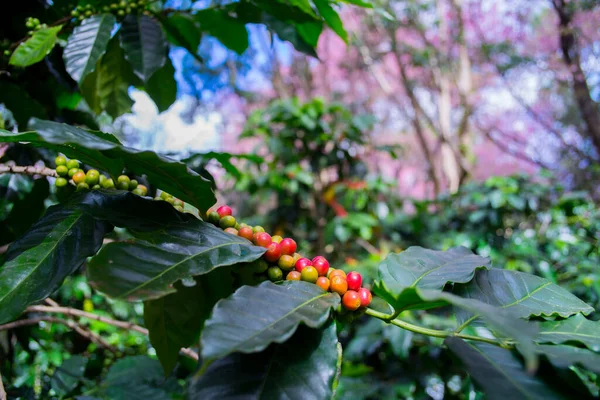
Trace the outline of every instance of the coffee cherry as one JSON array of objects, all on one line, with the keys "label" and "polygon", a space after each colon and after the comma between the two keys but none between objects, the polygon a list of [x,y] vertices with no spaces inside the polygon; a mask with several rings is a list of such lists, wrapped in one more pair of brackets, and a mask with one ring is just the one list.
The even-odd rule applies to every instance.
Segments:
[{"label": "coffee cherry", "polygon": [[132,191],[138,187],[138,181],[134,179],[132,180],[130,180],[128,190]]},{"label": "coffee cherry", "polygon": [[274,263],[278,261],[281,256],[281,248],[278,242],[273,242],[267,247],[267,251],[264,254],[264,258],[269,262]]},{"label": "coffee cherry", "polygon": [[287,274],[286,279],[287,280],[292,280],[297,281],[301,280],[301,273],[297,271],[291,271]]},{"label": "coffee cherry", "polygon": [[369,289],[363,288],[358,289],[358,293],[362,307],[366,307],[369,306],[372,300],[372,295]]},{"label": "coffee cherry", "polygon": [[260,233],[265,232],[265,229],[261,226],[256,226],[253,228],[253,232],[256,233]]},{"label": "coffee cherry", "polygon": [[329,279],[323,276],[322,276],[318,278],[316,282],[316,285],[322,288],[323,290],[328,291],[330,286],[330,282]]},{"label": "coffee cherry", "polygon": [[183,212],[184,211],[183,207],[182,207],[178,205],[173,207],[176,208],[174,209],[180,212]]},{"label": "coffee cherry", "polygon": [[93,16],[91,15],[93,14],[91,10],[87,10],[84,15],[87,17]]},{"label": "coffee cherry", "polygon": [[229,227],[224,230],[226,232],[237,236],[238,235],[238,231],[234,228],[233,227]]},{"label": "coffee cherry", "polygon": [[348,273],[346,280],[347,280],[349,290],[358,291],[362,285],[362,276],[357,272],[352,272]]},{"label": "coffee cherry", "polygon": [[139,185],[131,192],[140,196],[146,196],[148,191],[147,187],[144,185]]},{"label": "coffee cherry", "polygon": [[129,187],[130,179],[128,176],[124,175],[120,175],[117,180],[116,187],[121,190],[129,190]]},{"label": "coffee cherry", "polygon": [[335,276],[339,276],[345,279],[346,278],[346,274],[343,270],[339,269],[335,269],[330,273],[329,274],[329,279],[331,279]]},{"label": "coffee cherry", "polygon": [[293,255],[295,252],[297,248],[297,244],[296,243],[293,239],[289,238],[285,238],[280,242],[282,249],[282,254],[289,255]]},{"label": "coffee cherry", "polygon": [[293,258],[289,255],[283,255],[279,258],[278,262],[278,266],[282,269],[286,271],[287,271],[291,270],[294,266],[295,263]]},{"label": "coffee cherry", "polygon": [[86,181],[86,175],[84,172],[80,171],[78,171],[78,172],[74,174],[72,178],[75,184],[77,184],[77,185]]},{"label": "coffee cherry", "polygon": [[161,198],[165,200],[168,198],[173,197],[170,194],[164,191],[162,191],[160,195]]},{"label": "coffee cherry", "polygon": [[300,258],[304,258],[298,253],[294,253],[293,256],[295,262],[297,262]]},{"label": "coffee cherry", "polygon": [[218,213],[215,211],[211,212],[210,212],[208,216],[208,222],[212,223],[214,225],[218,226],[220,221],[220,217]]},{"label": "coffee cherry", "polygon": [[239,231],[240,227],[241,229],[241,224],[240,226],[239,222],[236,222],[236,225],[234,227],[235,229]]},{"label": "coffee cherry", "polygon": [[325,276],[327,273],[329,269],[329,263],[325,258],[321,256],[318,256],[312,259],[312,265],[316,268],[319,273],[320,276]]},{"label": "coffee cherry", "polygon": [[283,238],[279,235],[275,235],[273,236],[272,237],[272,242],[279,243],[281,242]]},{"label": "coffee cherry", "polygon": [[94,185],[93,185],[91,189],[94,190],[102,189],[100,188],[102,187],[98,184]]},{"label": "coffee cherry", "polygon": [[280,281],[283,277],[283,273],[281,269],[277,267],[271,267],[267,270],[267,274],[269,278],[272,282]]},{"label": "coffee cherry", "polygon": [[56,167],[56,173],[60,176],[67,176],[68,174],[68,170],[66,166],[64,165],[60,165]]},{"label": "coffee cherry", "polygon": [[121,9],[122,10],[118,10],[117,13],[118,16],[121,17],[125,16],[125,11]]},{"label": "coffee cherry", "polygon": [[79,169],[80,165],[78,161],[76,160],[68,160],[66,164],[66,165],[69,170],[74,168]]},{"label": "coffee cherry", "polygon": [[223,229],[229,228],[231,227],[232,228],[235,226],[236,222],[235,218],[233,216],[229,215],[222,217],[219,222],[219,226]]},{"label": "coffee cherry", "polygon": [[340,276],[334,276],[330,278],[330,290],[341,295],[343,295],[347,292],[348,288],[348,285],[346,279]]},{"label": "coffee cherry", "polygon": [[268,263],[264,260],[263,259],[259,259],[252,263],[252,269],[255,274],[261,274],[265,272],[269,267]]},{"label": "coffee cherry", "polygon": [[[60,155],[55,158],[55,163],[57,167],[60,166],[65,166],[67,165],[67,161],[66,157]],[[68,168],[67,169],[68,171]]]},{"label": "coffee cherry", "polygon": [[92,169],[86,172],[86,183],[91,186],[98,184],[100,175],[98,171],[94,169]]},{"label": "coffee cherry", "polygon": [[330,278],[333,271],[335,271],[335,269],[330,267],[327,272],[326,277],[329,278]]},{"label": "coffee cherry", "polygon": [[312,283],[316,283],[316,282],[318,278],[318,271],[314,267],[309,265],[302,269],[301,274],[301,279],[308,282]]},{"label": "coffee cherry", "polygon": [[108,178],[100,185],[105,189],[114,189],[115,187],[114,182],[112,178]]},{"label": "coffee cherry", "polygon": [[68,170],[68,175],[71,179],[78,171],[79,173],[79,168],[72,168]]},{"label": "coffee cherry", "polygon": [[361,300],[360,300],[358,292],[357,292],[353,290],[349,290],[343,295],[342,302],[343,306],[347,309],[351,311],[357,310],[361,305]]},{"label": "coffee cherry", "polygon": [[80,182],[82,183],[78,183],[77,186],[76,190],[77,192],[84,191],[88,191],[90,188],[88,184],[84,182]]},{"label": "coffee cherry", "polygon": [[310,260],[306,258],[301,258],[297,260],[295,264],[295,268],[298,272],[302,272],[303,269],[309,266],[312,266],[312,264]]},{"label": "coffee cherry", "polygon": [[221,218],[225,217],[226,216],[231,216],[232,214],[232,210],[229,206],[223,205],[217,209],[217,212]]},{"label": "coffee cherry", "polygon": [[239,236],[251,241],[253,240],[253,233],[252,228],[251,228],[247,226],[241,226],[239,230]]},{"label": "coffee cherry", "polygon": [[181,200],[177,198],[174,198],[174,206],[179,206],[183,208],[184,206],[184,202]]},{"label": "coffee cherry", "polygon": [[64,177],[60,177],[56,179],[55,184],[58,188],[60,188],[65,187],[68,183],[67,179],[63,178]]},{"label": "coffee cherry", "polygon": [[271,237],[268,233],[264,232],[254,233],[253,240],[255,245],[263,247],[268,248],[271,243],[272,243]]}]

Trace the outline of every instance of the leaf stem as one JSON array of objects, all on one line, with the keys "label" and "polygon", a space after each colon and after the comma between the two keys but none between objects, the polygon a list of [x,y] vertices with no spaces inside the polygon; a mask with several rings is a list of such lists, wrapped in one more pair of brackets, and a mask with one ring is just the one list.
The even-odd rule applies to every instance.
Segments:
[{"label": "leaf stem", "polygon": [[456,333],[460,333],[463,330],[473,321],[479,317],[476,315],[471,317],[464,322],[458,327],[455,330]]},{"label": "leaf stem", "polygon": [[513,347],[509,344],[493,339],[477,336],[462,334],[457,332],[438,330],[422,327],[397,319],[391,319],[396,313],[390,315],[368,308],[367,307],[366,314],[392,324],[412,332],[421,334],[432,337],[444,338],[451,337],[457,337],[462,339],[482,342],[508,349]]}]

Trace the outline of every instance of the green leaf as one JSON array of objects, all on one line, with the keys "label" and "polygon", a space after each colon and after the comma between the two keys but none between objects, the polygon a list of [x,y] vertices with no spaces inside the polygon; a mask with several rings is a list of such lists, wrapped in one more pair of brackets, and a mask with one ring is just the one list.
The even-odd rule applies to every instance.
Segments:
[{"label": "green leaf", "polygon": [[8,217],[2,223],[0,227],[0,243],[6,243],[11,242],[22,236],[32,225],[38,221],[46,209],[45,202],[49,194],[49,185],[48,181],[45,177],[33,180],[33,186],[30,192],[26,193],[21,200],[15,202]]},{"label": "green leaf", "polygon": [[323,30],[323,23],[320,21],[316,21],[312,22],[302,23],[296,25],[296,31],[300,36],[306,43],[314,48],[317,48],[319,38]]},{"label": "green leaf", "polygon": [[581,366],[595,373],[600,373],[600,355],[587,349],[563,345],[558,346],[552,345],[541,345],[537,347],[538,353],[548,359],[548,361],[556,367],[564,369],[574,365]]},{"label": "green leaf", "polygon": [[137,79],[133,72],[131,67],[125,58],[124,53],[117,41],[113,39],[109,42],[108,47],[106,52],[98,62],[94,71],[88,74],[81,85],[82,95],[92,110],[97,114],[106,111],[112,118],[116,118],[130,111],[134,101],[130,98],[128,93],[129,87],[137,83]]},{"label": "green leaf", "polygon": [[236,353],[213,363],[200,378],[192,382],[188,392],[189,400],[246,398],[257,399],[277,399],[284,398],[292,400],[319,399],[332,399],[332,389],[341,357],[340,346],[338,342],[335,324],[331,323],[321,330],[312,330],[302,326],[288,341],[282,344],[273,344],[261,353],[249,354]]},{"label": "green leaf", "polygon": [[235,154],[219,152],[209,152],[205,153],[197,153],[181,161],[195,169],[204,167],[209,161],[214,160],[218,161],[221,165],[229,174],[238,179],[242,177],[242,172],[230,161],[233,159],[240,159],[247,160],[254,164],[259,165],[264,163],[264,158],[253,154]]},{"label": "green leaf", "polygon": [[341,0],[342,2],[354,5],[361,7],[368,8],[373,8],[373,6],[369,1],[359,0]]},{"label": "green leaf", "polygon": [[348,41],[348,35],[345,29],[342,21],[340,17],[330,4],[328,0],[314,0],[314,3],[319,13],[323,18],[326,22],[329,27],[342,39],[347,43]]},{"label": "green leaf", "polygon": [[85,369],[88,359],[80,355],[74,355],[62,363],[55,371],[50,382],[52,388],[61,398],[67,395],[75,389],[84,376]]},{"label": "green leaf", "polygon": [[[296,24],[279,20],[269,15],[265,15],[262,22],[266,25],[268,29],[277,34],[278,37],[282,40],[290,42],[296,50],[313,57],[318,58],[315,47],[312,43],[316,44],[319,41],[314,39],[318,30],[317,22],[313,23],[310,25],[303,25],[297,26]],[[312,42],[305,40],[305,37],[312,40]]]},{"label": "green leaf", "polygon": [[202,34],[192,15],[180,13],[173,13],[167,18],[165,18],[161,21],[166,33],[167,40],[168,40],[175,45],[186,49],[191,53],[196,53],[199,46]]},{"label": "green leaf", "polygon": [[515,356],[508,350],[491,345],[464,341],[458,338],[450,337],[444,342],[456,357],[460,359],[475,382],[483,391],[489,400],[524,399],[538,400],[561,399],[565,398],[551,389],[547,383],[528,374]]},{"label": "green leaf", "polygon": [[180,348],[188,347],[197,342],[205,321],[209,317],[213,307],[217,301],[230,295],[233,291],[233,280],[230,271],[226,268],[219,268],[207,274],[195,278],[195,285],[190,287],[179,284],[175,285],[177,292],[156,300],[144,302],[144,317],[145,325],[148,329],[150,340],[165,371],[166,375],[170,374],[176,365]]},{"label": "green leaf", "polygon": [[101,385],[101,391],[105,393],[107,397],[112,400],[129,400],[133,399],[156,400],[162,400],[181,397],[174,397],[183,391],[173,377],[165,380],[161,366],[159,362],[146,356],[131,356],[116,361],[111,367],[105,379]]},{"label": "green leaf", "polygon": [[160,113],[166,110],[176,101],[177,93],[177,84],[175,78],[175,70],[171,61],[167,58],[165,65],[154,73],[145,86],[146,91],[155,103]]},{"label": "green leaf", "polygon": [[28,305],[43,300],[61,285],[64,279],[78,269],[88,257],[96,253],[100,247],[105,234],[111,228],[106,223],[95,220],[90,216],[59,205],[50,208],[44,217],[37,222],[25,235],[10,246],[6,255],[7,262],[0,267],[0,324],[16,319]]},{"label": "green leaf", "polygon": [[80,84],[87,75],[95,69],[98,61],[106,51],[109,42],[111,37],[111,32],[116,22],[115,17],[111,14],[101,14],[84,19],[80,25],[75,28],[69,38],[63,54],[66,69],[73,79]]},{"label": "green leaf", "polygon": [[[518,271],[498,269],[494,269],[478,271],[474,280],[467,284],[456,287],[455,293],[462,297],[477,299],[491,305],[511,310],[522,318],[534,316],[559,316],[564,318],[577,313],[590,314],[594,309],[566,290],[546,279],[533,275]],[[462,323],[471,316],[463,314],[458,314],[459,319]]]},{"label": "green leaf", "polygon": [[210,318],[206,323],[201,339],[203,358],[209,360],[218,359],[234,352],[250,353],[262,351],[271,343],[283,343],[291,337],[301,322],[312,328],[318,328],[328,320],[331,308],[337,306],[341,300],[338,294],[326,292],[316,285],[307,282],[287,281],[277,284],[267,281],[256,287],[244,286],[237,290],[232,296],[217,303]]},{"label": "green leaf", "polygon": [[32,117],[47,118],[47,113],[43,106],[36,100],[29,96],[23,87],[6,81],[0,81],[0,103],[5,105],[12,113],[20,128],[25,129],[30,118]]},{"label": "green leaf", "polygon": [[126,168],[137,175],[146,175],[151,183],[199,209],[205,211],[216,202],[211,182],[187,168],[185,164],[158,155],[149,151],[139,151],[120,145],[114,136],[109,134],[84,130],[64,124],[34,119],[30,126],[38,132],[14,133],[0,130],[0,143],[28,142],[35,146],[43,147],[62,152],[70,158],[78,159],[84,163],[107,172],[115,178]]},{"label": "green leaf", "polygon": [[208,273],[219,267],[253,261],[261,257],[265,249],[253,245],[245,239],[225,232],[217,227],[194,218],[184,221],[166,222],[159,231],[143,231],[131,230],[135,239],[124,242],[115,242],[107,244],[89,263],[87,270],[89,281],[95,288],[114,298],[131,301],[156,299],[174,292],[173,284],[179,280]]},{"label": "green leaf", "polygon": [[580,314],[577,314],[567,319],[555,321],[545,321],[540,324],[540,331],[536,341],[543,343],[547,343],[560,344],[572,342],[577,342],[582,344],[594,351],[600,352],[600,321],[590,321]]},{"label": "green leaf", "polygon": [[167,48],[165,37],[161,27],[156,20],[148,16],[144,15],[137,16],[133,14],[129,14],[124,19],[119,33],[121,45],[125,52],[125,56],[131,65],[134,71],[143,81],[147,81],[157,70],[163,66],[166,60]]},{"label": "green leaf", "polygon": [[379,280],[374,283],[374,292],[386,300],[397,310],[418,309],[435,306],[435,304],[423,304],[413,289],[417,288],[437,290],[442,290],[447,283],[465,283],[473,279],[476,269],[489,268],[490,260],[472,253],[471,251],[463,247],[457,247],[444,251],[429,250],[418,246],[414,246],[399,254],[390,254],[379,266]]},{"label": "green leaf", "polygon": [[248,34],[245,23],[228,15],[227,11],[214,9],[204,9],[195,14],[196,21],[200,24],[200,28],[216,38],[225,46],[241,55],[249,47]]},{"label": "green leaf", "polygon": [[13,53],[8,64],[20,67],[26,67],[34,64],[44,59],[54,47],[56,43],[58,34],[62,28],[62,24],[54,27],[43,28],[36,31],[33,34],[30,38],[20,44]]}]

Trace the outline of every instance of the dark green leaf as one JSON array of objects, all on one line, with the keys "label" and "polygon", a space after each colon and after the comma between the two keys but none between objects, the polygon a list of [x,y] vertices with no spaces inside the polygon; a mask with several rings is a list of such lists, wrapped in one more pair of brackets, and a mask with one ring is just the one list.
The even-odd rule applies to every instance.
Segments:
[{"label": "dark green leaf", "polygon": [[[491,269],[486,271],[478,271],[474,280],[468,284],[458,286],[455,292],[462,297],[477,299],[493,306],[510,309],[520,317],[525,318],[533,316],[557,316],[566,317],[578,313],[589,314],[594,309],[566,290],[546,279],[533,275],[518,271],[498,269]],[[459,319],[462,323],[472,316],[464,314],[459,314]]]},{"label": "dark green leaf", "polygon": [[104,54],[111,37],[111,32],[116,22],[115,17],[111,14],[101,14],[90,17],[84,20],[79,26],[75,27],[69,38],[63,54],[63,58],[65,62],[65,67],[67,71],[76,82],[81,83],[86,76],[95,69],[98,61]]},{"label": "dark green leaf", "polygon": [[55,371],[50,382],[52,388],[61,398],[65,396],[75,389],[84,376],[85,368],[87,363],[87,359],[80,355],[75,355],[64,361]]},{"label": "dark green leaf", "polygon": [[340,17],[336,11],[332,7],[328,0],[313,0],[315,5],[318,9],[319,13],[324,19],[329,27],[341,38],[347,43],[348,39],[348,35],[345,29],[342,21]]},{"label": "dark green leaf", "polygon": [[367,8],[373,8],[373,3],[372,5],[369,1],[359,0],[341,0],[342,2],[351,4],[362,7]]},{"label": "dark green leaf", "polygon": [[208,360],[218,359],[234,352],[252,353],[262,351],[271,343],[283,343],[292,336],[301,322],[312,328],[319,328],[329,319],[330,309],[340,303],[339,295],[326,292],[316,285],[307,282],[287,281],[277,285],[267,281],[256,287],[244,286],[237,290],[232,296],[217,303],[211,317],[206,323],[202,336],[202,357]]},{"label": "dark green leaf", "polygon": [[111,117],[116,118],[130,111],[134,101],[128,95],[129,87],[137,83],[137,80],[130,65],[124,57],[124,53],[119,45],[117,40],[114,39],[109,42],[108,47],[106,52],[98,62],[94,71],[88,74],[81,86],[82,93],[84,98],[90,107],[95,113],[99,114],[105,110]]},{"label": "dark green leaf", "polygon": [[157,21],[150,17],[145,15],[137,16],[133,14],[128,14],[123,21],[120,32],[120,41],[126,57],[135,72],[143,81],[147,81],[154,73],[157,70],[163,66],[166,60],[167,48],[166,42],[163,31]]},{"label": "dark green leaf", "polygon": [[248,33],[244,22],[234,18],[228,15],[227,11],[214,9],[204,9],[195,14],[196,21],[200,24],[200,29],[207,32],[219,40],[225,46],[241,55],[247,49],[249,44],[248,39]]},{"label": "dark green leaf", "polygon": [[537,347],[538,353],[546,358],[557,368],[568,368],[571,366],[576,365],[581,366],[595,373],[600,373],[600,355],[587,349],[563,345],[541,345]]},{"label": "dark green leaf", "polygon": [[13,53],[10,59],[9,64],[20,67],[26,67],[36,63],[44,59],[54,47],[56,43],[58,34],[62,28],[62,24],[54,27],[43,28],[36,31],[33,34],[30,38],[20,44]]},{"label": "dark green leaf", "polygon": [[162,112],[166,110],[175,102],[177,95],[177,84],[175,78],[175,70],[171,61],[167,58],[165,65],[154,73],[150,79],[146,83],[145,88],[148,94],[156,104],[159,112]]},{"label": "dark green leaf", "polygon": [[193,218],[186,221],[166,222],[161,229],[156,231],[132,231],[135,239],[125,242],[115,242],[107,244],[90,262],[87,271],[89,279],[94,287],[112,297],[131,301],[136,300],[147,300],[159,298],[175,291],[173,285],[176,281],[198,275],[206,274],[219,267],[257,260],[265,252],[264,248],[251,245],[246,239],[229,234],[211,224]]},{"label": "dark green leaf", "polygon": [[562,395],[553,391],[546,383],[528,374],[515,356],[508,350],[491,345],[471,342],[468,343],[459,338],[449,337],[444,342],[456,357],[460,359],[473,379],[490,400],[523,399],[530,399],[534,400],[563,399]]},{"label": "dark green leaf", "polygon": [[87,131],[67,125],[53,122],[34,119],[31,125],[37,132],[12,133],[7,131],[0,130],[0,142],[28,142],[36,146],[49,148],[63,153],[68,157],[78,159],[84,163],[107,172],[114,177],[118,176],[125,168],[138,175],[146,175],[150,182],[173,195],[204,211],[216,202],[213,191],[211,182],[187,168],[185,164],[158,155],[149,151],[140,152],[120,145],[114,136],[100,132]]},{"label": "dark green leaf", "polygon": [[473,279],[476,269],[489,268],[490,260],[474,254],[469,250],[463,247],[457,247],[444,251],[436,251],[414,246],[399,254],[390,254],[379,266],[379,280],[375,282],[374,291],[386,300],[396,309],[419,309],[423,307],[431,307],[432,305],[421,304],[419,297],[415,295],[414,288],[441,290],[448,283],[465,283]]},{"label": "dark green leaf", "polygon": [[166,32],[166,36],[169,41],[177,46],[183,47],[192,53],[196,53],[202,36],[201,32],[193,17],[188,14],[178,13],[174,13],[161,21]]},{"label": "dark green leaf", "polygon": [[315,46],[311,45],[304,37],[314,40],[317,30],[316,23],[306,26],[302,26],[302,31],[293,23],[279,20],[269,15],[265,15],[262,22],[266,25],[268,29],[277,34],[278,37],[282,40],[290,42],[296,50],[313,57],[318,58],[317,54],[315,50]]},{"label": "dark green leaf", "polygon": [[572,342],[577,342],[583,344],[593,351],[600,352],[600,321],[590,321],[580,314],[577,314],[567,319],[555,321],[545,321],[540,324],[540,330],[537,341],[541,343],[549,343],[560,344]]},{"label": "dark green leaf", "polygon": [[1,103],[12,112],[13,116],[21,129],[25,129],[30,118],[34,117],[43,118],[47,118],[47,113],[43,106],[37,101],[29,96],[23,87],[4,81],[0,81],[0,103]]},{"label": "dark green leaf", "polygon": [[177,362],[179,350],[184,347],[188,347],[197,342],[205,321],[209,317],[213,307],[218,300],[231,295],[233,288],[233,280],[230,271],[226,268],[219,268],[207,274],[195,278],[195,285],[190,287],[179,284],[175,285],[177,292],[156,300],[152,300],[144,303],[144,318],[145,324],[149,331],[150,340],[167,375],[171,373]]},{"label": "dark green leaf", "polygon": [[322,32],[323,28],[323,23],[320,21],[314,21],[296,25],[296,29],[301,38],[309,45],[315,48],[317,47],[319,38]]},{"label": "dark green leaf", "polygon": [[323,330],[312,330],[302,326],[288,341],[282,344],[273,344],[261,353],[251,354],[236,353],[213,363],[201,377],[192,383],[188,392],[190,400],[219,399],[272,399],[309,400],[331,399],[333,392],[332,388],[341,356],[340,346],[338,342],[335,324],[331,323]]},{"label": "dark green leaf", "polygon": [[33,181],[33,185],[32,190],[23,196],[24,197],[15,203],[8,217],[2,224],[0,228],[0,242],[3,243],[11,242],[20,237],[41,217],[46,208],[45,202],[49,193],[49,185],[48,180],[44,177]]}]

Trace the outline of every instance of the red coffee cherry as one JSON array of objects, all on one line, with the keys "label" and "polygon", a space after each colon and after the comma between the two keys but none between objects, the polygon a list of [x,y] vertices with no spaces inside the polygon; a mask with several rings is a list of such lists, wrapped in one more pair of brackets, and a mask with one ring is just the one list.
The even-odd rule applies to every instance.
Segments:
[{"label": "red coffee cherry", "polygon": [[301,280],[301,273],[297,271],[291,271],[287,274],[286,279],[287,280],[293,280],[297,281]]},{"label": "red coffee cherry", "polygon": [[239,236],[244,238],[250,241],[253,241],[253,231],[251,227],[243,226],[239,229],[238,234]]},{"label": "red coffee cherry", "polygon": [[340,276],[337,276],[337,275],[330,278],[330,291],[333,292],[340,294],[338,295],[343,295],[347,292],[348,288],[348,285],[346,279]]},{"label": "red coffee cherry", "polygon": [[268,248],[269,246],[272,242],[271,237],[268,233],[264,232],[258,232],[260,233],[255,233],[253,236],[253,240],[255,245],[263,247]]},{"label": "red coffee cherry", "polygon": [[316,283],[318,279],[318,272],[315,267],[309,265],[302,269],[301,274],[301,279],[304,281],[312,283]]},{"label": "red coffee cherry", "polygon": [[329,263],[325,258],[321,256],[318,256],[312,259],[312,265],[316,268],[319,273],[320,276],[325,276],[327,273],[329,269]]},{"label": "red coffee cherry", "polygon": [[297,260],[295,264],[295,268],[298,272],[302,272],[303,269],[308,266],[311,266],[312,264],[310,260],[306,258],[301,258]]},{"label": "red coffee cherry", "polygon": [[273,242],[267,247],[267,251],[264,254],[264,258],[269,262],[274,263],[278,261],[281,256],[281,247],[279,243]]},{"label": "red coffee cherry", "polygon": [[366,307],[369,306],[372,300],[372,295],[369,289],[365,288],[360,288],[358,292],[358,293],[362,307]]},{"label": "red coffee cherry", "polygon": [[323,289],[323,290],[328,291],[330,286],[330,282],[329,279],[323,276],[322,276],[317,279],[316,284],[317,285]]},{"label": "red coffee cherry", "polygon": [[354,271],[349,273],[348,274],[346,279],[348,283],[348,288],[349,290],[358,291],[362,285],[362,276],[357,272]]},{"label": "red coffee cherry", "polygon": [[232,214],[232,210],[229,206],[223,205],[217,209],[217,212],[222,219],[225,216],[231,216]]},{"label": "red coffee cherry", "polygon": [[357,310],[361,305],[361,301],[358,292],[357,292],[353,290],[348,290],[344,295],[342,299],[342,303],[345,308],[352,311]]},{"label": "red coffee cherry", "polygon": [[289,255],[294,255],[295,252],[297,248],[297,244],[296,243],[293,239],[289,238],[285,238],[280,242],[282,249],[282,254]]}]

